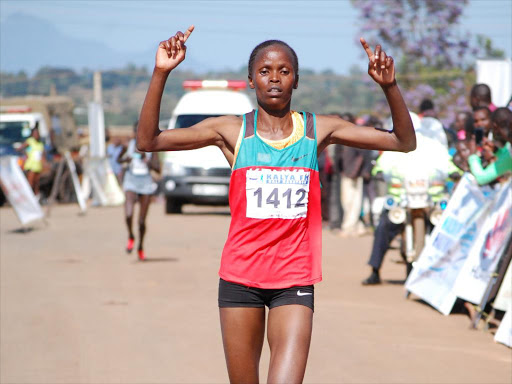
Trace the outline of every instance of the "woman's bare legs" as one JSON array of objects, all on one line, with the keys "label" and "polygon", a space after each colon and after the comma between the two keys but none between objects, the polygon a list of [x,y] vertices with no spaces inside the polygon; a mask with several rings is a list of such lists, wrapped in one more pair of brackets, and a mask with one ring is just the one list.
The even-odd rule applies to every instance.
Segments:
[{"label": "woman's bare legs", "polygon": [[[271,354],[268,378],[268,383],[301,383],[304,377],[310,344],[312,331],[313,311],[308,307],[301,305],[285,305],[270,309],[268,319],[268,338]],[[221,327],[225,354],[229,377],[231,383],[259,383],[259,366],[265,331],[265,308],[220,308]]]},{"label": "woman's bare legs", "polygon": [[27,171],[26,176],[30,186],[36,196],[39,194],[39,184],[40,174],[32,171]]},{"label": "woman's bare legs", "polygon": [[270,364],[267,382],[272,384],[281,383],[302,383],[305,372],[310,345],[312,331],[313,315],[313,311],[308,307],[301,305],[284,305],[270,309],[268,319],[268,340],[271,353]]},{"label": "woman's bare legs", "polygon": [[146,230],[146,226],[145,222],[149,207],[151,200],[152,195],[140,195],[139,200],[140,207],[139,214],[138,225],[139,231],[139,235],[138,250],[143,250],[143,243],[144,237]]},{"label": "woman's bare legs", "polygon": [[235,308],[219,308],[222,335],[225,355],[229,378],[231,383],[237,384],[246,383],[259,383],[259,363],[264,340],[265,326],[265,308],[250,308],[239,307]]},{"label": "woman's bare legs", "polygon": [[134,239],[134,235],[133,232],[132,227],[134,208],[135,204],[137,200],[137,195],[135,192],[131,191],[125,191],[125,219],[130,239]]}]

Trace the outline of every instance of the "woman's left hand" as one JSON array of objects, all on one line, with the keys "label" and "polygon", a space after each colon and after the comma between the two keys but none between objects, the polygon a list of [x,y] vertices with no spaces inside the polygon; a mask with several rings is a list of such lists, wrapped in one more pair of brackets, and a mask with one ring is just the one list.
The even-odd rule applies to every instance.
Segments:
[{"label": "woman's left hand", "polygon": [[382,50],[381,45],[376,45],[374,53],[365,40],[361,36],[360,41],[368,56],[369,60],[368,73],[372,79],[382,87],[386,88],[387,87],[396,84],[394,61],[392,57],[386,55],[385,51]]}]

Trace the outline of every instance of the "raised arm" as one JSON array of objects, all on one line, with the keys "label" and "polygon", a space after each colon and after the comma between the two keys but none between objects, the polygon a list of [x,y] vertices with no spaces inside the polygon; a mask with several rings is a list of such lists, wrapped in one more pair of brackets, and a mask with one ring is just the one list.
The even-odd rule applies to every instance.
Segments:
[{"label": "raised arm", "polygon": [[162,96],[167,79],[172,70],[178,66],[185,58],[186,52],[186,41],[194,30],[194,26],[190,26],[184,34],[180,31],[167,40],[160,42],[155,59],[155,67],[141,112],[137,132],[137,150],[148,152],[170,150],[183,150],[199,148],[210,145],[217,145],[225,152],[225,140],[219,127],[227,127],[232,123],[233,117],[224,117],[207,119],[192,127],[173,130],[160,131],[158,126]]},{"label": "raised arm", "polygon": [[416,149],[416,139],[412,122],[406,105],[403,99],[395,79],[395,70],[393,58],[387,55],[378,44],[374,53],[362,37],[360,41],[368,56],[369,61],[368,68],[368,73],[376,83],[380,85],[385,95],[390,108],[393,124],[393,132],[388,132],[369,127],[361,127],[333,116],[318,116],[317,123],[320,144],[321,148],[333,143],[344,144],[362,148],[384,150],[388,150],[408,152]]}]

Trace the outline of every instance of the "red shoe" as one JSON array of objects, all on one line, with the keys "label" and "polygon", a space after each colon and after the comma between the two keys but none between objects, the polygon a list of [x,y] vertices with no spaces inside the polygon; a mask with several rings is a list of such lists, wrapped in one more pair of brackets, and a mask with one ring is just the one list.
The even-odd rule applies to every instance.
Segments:
[{"label": "red shoe", "polygon": [[127,243],[126,250],[127,253],[131,253],[133,249],[134,245],[134,240],[133,238],[129,238]]},{"label": "red shoe", "polygon": [[139,249],[138,252],[138,257],[140,261],[146,260],[145,259],[145,254],[143,250],[141,249]]}]

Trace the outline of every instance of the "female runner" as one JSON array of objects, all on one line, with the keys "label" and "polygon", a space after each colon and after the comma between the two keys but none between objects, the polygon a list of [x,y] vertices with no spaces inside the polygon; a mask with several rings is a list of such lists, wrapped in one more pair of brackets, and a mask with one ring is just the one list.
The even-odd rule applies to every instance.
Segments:
[{"label": "female runner", "polygon": [[137,135],[137,144],[140,151],[190,150],[210,145],[218,146],[233,169],[230,186],[230,205],[232,220],[220,266],[219,301],[221,329],[229,378],[232,383],[258,382],[259,362],[265,335],[265,306],[269,306],[267,334],[271,354],[268,383],[300,383],[303,379],[311,340],[315,283],[321,281],[321,228],[320,191],[317,156],[328,144],[345,144],[368,149],[410,151],[416,148],[416,140],[411,119],[396,82],[393,60],[377,45],[374,52],[361,37],[361,42],[369,58],[368,74],[381,86],[390,107],[394,128],[392,132],[357,126],[334,116],[318,116],[304,112],[300,113],[290,110],[292,91],[298,87],[298,61],[295,52],[285,43],[274,40],[261,43],[251,52],[248,69],[249,86],[256,91],[258,109],[241,117],[225,116],[209,118],[187,129],[160,131],[158,125],[162,94],[168,76],[185,58],[186,42],[193,30],[193,25],[184,33],[179,32],[158,45],[155,67],[141,114]]},{"label": "female runner", "polygon": [[[123,189],[125,193],[125,220],[128,231],[128,241],[126,247],[126,252],[131,253],[134,247],[135,239],[134,233],[132,227],[135,204],[139,201],[139,211],[138,222],[139,236],[137,250],[139,261],[145,260],[145,254],[143,246],[146,232],[146,219],[153,194],[155,193],[157,186],[152,177],[151,170],[160,172],[160,165],[157,154],[146,153],[137,150],[136,146],[136,142],[133,137],[129,142],[127,147],[123,147],[118,156],[119,163],[129,163],[123,178]],[[134,124],[134,134],[136,130],[137,124]]]}]

